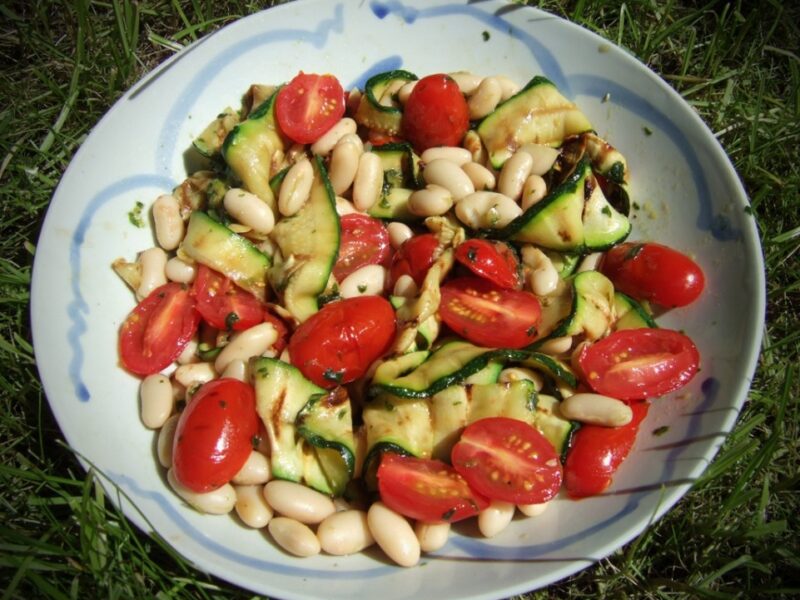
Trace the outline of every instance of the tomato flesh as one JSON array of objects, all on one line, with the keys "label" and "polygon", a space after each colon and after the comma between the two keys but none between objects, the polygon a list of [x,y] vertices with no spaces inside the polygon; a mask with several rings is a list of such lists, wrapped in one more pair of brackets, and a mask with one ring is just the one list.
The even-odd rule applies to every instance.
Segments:
[{"label": "tomato flesh", "polygon": [[596,392],[623,400],[635,400],[660,396],[676,390],[687,384],[697,373],[700,360],[699,352],[689,337],[674,330],[643,328],[617,331],[584,349],[578,356],[578,365],[588,385]]},{"label": "tomato flesh", "polygon": [[439,246],[438,240],[434,234],[428,233],[415,236],[405,241],[394,255],[390,269],[390,275],[392,286],[403,275],[409,275],[419,287],[421,286],[429,269],[435,261]]},{"label": "tomato flesh", "polygon": [[391,255],[391,248],[388,231],[381,221],[366,215],[354,213],[340,216],[341,234],[338,258],[333,270],[334,277],[340,282],[351,273],[367,265],[378,265],[388,266]]},{"label": "tomato flesh", "polygon": [[405,137],[411,142],[418,153],[435,146],[458,146],[469,126],[469,111],[467,103],[456,82],[450,77],[444,74],[433,74],[419,80],[415,85],[404,107],[402,130]]},{"label": "tomato flesh", "polygon": [[557,494],[562,482],[562,470],[559,458],[553,446],[536,428],[522,421],[504,417],[492,417],[479,420],[467,426],[451,452],[451,461],[455,470],[462,475],[470,487],[489,498],[517,504],[527,504],[547,502]]},{"label": "tomato flesh", "polygon": [[207,492],[218,488],[231,480],[244,464],[251,452],[253,441],[259,433],[259,419],[256,411],[255,396],[252,386],[235,379],[223,378],[207,382],[196,392],[179,418],[173,444],[173,466],[176,479],[184,486],[195,492]]},{"label": "tomato flesh", "polygon": [[523,291],[503,289],[484,279],[473,277],[464,277],[449,281],[441,287],[441,298],[439,313],[442,319],[455,333],[476,344],[490,347],[521,348],[535,341],[537,334],[536,328],[541,316],[541,307],[537,298],[533,294]]},{"label": "tomato flesh", "polygon": [[616,289],[639,300],[647,300],[666,308],[682,307],[694,302],[701,294],[705,285],[705,279],[702,269],[689,257],[669,247],[654,243],[639,243],[628,242],[619,245],[609,250],[604,257],[601,266],[601,271],[613,282]]},{"label": "tomato flesh", "polygon": [[456,522],[474,516],[489,505],[488,500],[471,489],[463,477],[451,467],[442,461],[430,459],[424,459],[387,452],[383,454],[377,473],[379,493],[383,502],[394,511],[407,517],[425,522]]},{"label": "tomato flesh", "polygon": [[506,244],[502,242],[492,242],[481,239],[470,239],[459,245],[456,250],[455,257],[458,262],[465,266],[476,275],[488,280],[500,287],[506,289],[519,289],[521,285],[519,262],[512,249]]},{"label": "tomato flesh", "polygon": [[197,309],[205,322],[218,329],[242,331],[260,323],[264,320],[266,306],[253,295],[237,286],[229,278],[200,263],[192,290],[197,303]]},{"label": "tomato flesh", "polygon": [[276,119],[282,132],[294,142],[305,144],[313,143],[338,122],[344,114],[346,105],[344,91],[338,79],[332,75],[308,74],[301,72],[278,91],[275,108]]},{"label": "tomato flesh", "polygon": [[365,296],[336,301],[326,305],[299,326],[290,339],[288,347],[291,361],[306,377],[320,387],[329,388],[353,381],[364,375],[370,364],[386,352],[394,338],[396,326],[394,310],[388,301],[378,296]]}]

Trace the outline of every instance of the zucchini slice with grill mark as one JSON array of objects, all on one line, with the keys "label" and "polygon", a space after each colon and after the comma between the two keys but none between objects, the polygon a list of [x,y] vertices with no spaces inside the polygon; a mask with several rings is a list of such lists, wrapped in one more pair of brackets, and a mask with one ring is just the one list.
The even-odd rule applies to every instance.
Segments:
[{"label": "zucchini slice with grill mark", "polygon": [[560,408],[560,401],[554,397],[544,394],[539,394],[537,400],[535,419],[534,425],[553,446],[559,456],[562,463],[566,461],[566,455],[572,435],[581,426],[578,422],[568,420],[561,415]]},{"label": "zucchini slice with grill mark", "polygon": [[354,117],[357,123],[369,129],[379,131],[389,135],[395,135],[400,132],[402,121],[402,112],[394,98],[386,98],[387,91],[396,82],[406,83],[418,79],[416,75],[404,70],[394,70],[373,75],[365,84],[365,88]]},{"label": "zucchini slice with grill mark", "polygon": [[226,137],[239,122],[239,114],[230,107],[226,107],[192,142],[195,149],[202,155],[209,158],[219,155]]},{"label": "zucchini slice with grill mark", "polygon": [[613,330],[644,328],[657,328],[658,326],[653,317],[646,304],[640,303],[621,292],[615,292],[614,300],[616,319],[612,326]]},{"label": "zucchini slice with grill mark", "polygon": [[371,216],[376,218],[396,220],[407,222],[418,221],[419,217],[411,213],[408,207],[408,200],[413,191],[424,186],[420,165],[420,159],[409,143],[401,142],[374,147],[372,151],[380,157],[383,170],[383,182],[380,197],[367,212]]}]

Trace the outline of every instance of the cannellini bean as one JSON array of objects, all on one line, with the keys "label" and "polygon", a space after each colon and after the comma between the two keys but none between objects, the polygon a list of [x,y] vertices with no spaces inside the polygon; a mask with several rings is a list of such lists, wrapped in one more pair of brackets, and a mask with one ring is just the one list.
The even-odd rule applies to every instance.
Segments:
[{"label": "cannellini bean", "polygon": [[293,143],[285,154],[286,161],[290,164],[293,165],[303,160],[307,160],[306,151],[306,145],[298,143]]},{"label": "cannellini bean", "polygon": [[490,506],[480,512],[478,516],[478,527],[481,533],[486,537],[493,537],[505,529],[510,523],[513,517],[515,510],[515,505],[508,502],[497,500],[492,500]]},{"label": "cannellini bean", "polygon": [[480,164],[485,164],[487,161],[487,152],[478,133],[473,130],[468,130],[464,136],[462,144],[472,155],[473,162]]},{"label": "cannellini bean", "polygon": [[409,226],[404,223],[395,221],[389,223],[387,227],[390,243],[396,251],[407,240],[414,236],[413,232]]},{"label": "cannellini bean", "polygon": [[286,216],[292,216],[300,210],[308,199],[313,181],[313,168],[309,160],[304,159],[297,162],[289,169],[281,185],[278,197],[278,208],[281,215]]},{"label": "cannellini bean", "polygon": [[268,528],[269,532],[276,543],[289,553],[299,557],[307,557],[319,554],[321,550],[320,542],[312,530],[306,525],[296,520],[285,517],[275,517],[269,521]]},{"label": "cannellini bean", "polygon": [[522,195],[524,185],[530,173],[533,162],[532,158],[529,154],[522,152],[515,152],[503,165],[498,182],[498,191],[508,196],[516,201],[518,201]]},{"label": "cannellini bean", "polygon": [[[363,152],[363,145],[357,135],[353,134],[348,134],[338,141],[332,152],[329,170],[329,178],[335,194],[339,195],[345,192],[353,183],[355,179],[359,164],[360,157]],[[357,144],[353,140],[354,138],[359,140]]]},{"label": "cannellini bean", "polygon": [[462,166],[472,161],[472,156],[470,152],[464,148],[453,146],[441,146],[426,149],[420,156],[421,161],[426,164],[438,159],[442,159],[447,160],[456,164]]},{"label": "cannellini bean", "polygon": [[199,344],[197,336],[193,336],[189,341],[179,355],[177,359],[178,364],[182,365],[199,362],[197,354]]},{"label": "cannellini bean", "polygon": [[213,364],[209,362],[198,362],[180,365],[174,372],[174,376],[177,381],[186,388],[199,384],[203,384],[216,378],[217,374]]},{"label": "cannellini bean", "polygon": [[417,564],[419,560],[421,551],[419,542],[412,527],[405,518],[389,508],[381,502],[375,502],[370,506],[367,516],[370,532],[379,546],[389,558],[401,566],[409,567]]},{"label": "cannellini bean", "polygon": [[222,373],[232,360],[241,360],[246,361],[252,357],[261,355],[268,351],[278,339],[278,333],[273,324],[265,322],[238,333],[232,337],[230,341],[223,349],[217,357],[214,365],[218,373]]},{"label": "cannellini bean", "polygon": [[358,269],[349,275],[341,282],[339,287],[340,295],[344,298],[352,298],[362,296],[369,296],[382,295],[387,284],[389,276],[388,270],[384,267],[380,265],[367,265]]},{"label": "cannellini bean", "polygon": [[356,133],[357,125],[355,121],[348,117],[343,118],[315,142],[311,145],[311,152],[316,155],[323,156],[327,156],[333,149],[338,142],[344,135]]},{"label": "cannellini bean", "polygon": [[264,527],[269,523],[273,516],[273,510],[266,501],[263,495],[263,489],[261,485],[234,485],[236,496],[235,510],[242,522],[249,527],[259,529]]},{"label": "cannellini bean", "polygon": [[365,152],[360,156],[357,170],[353,184],[353,189],[352,193],[354,206],[357,210],[366,211],[376,203],[380,196],[383,183],[383,170],[382,163],[379,156],[372,152]]},{"label": "cannellini bean", "polygon": [[143,424],[150,429],[156,429],[162,427],[173,411],[174,405],[172,385],[168,377],[159,373],[146,376],[140,384],[141,416]]},{"label": "cannellini bean", "polygon": [[187,488],[176,479],[174,468],[170,468],[167,473],[167,478],[170,485],[175,492],[185,501],[194,508],[200,512],[208,514],[226,514],[232,511],[236,502],[236,493],[232,485],[228,483],[212,491],[200,493],[195,492]]},{"label": "cannellini bean", "polygon": [[361,551],[375,543],[374,539],[369,529],[366,512],[358,510],[343,510],[329,516],[320,523],[316,533],[322,549],[329,554],[340,556],[353,554]]},{"label": "cannellini bean", "polygon": [[429,523],[417,521],[414,527],[415,534],[419,542],[421,551],[426,552],[433,552],[443,547],[447,542],[450,531],[450,523],[445,522],[439,523]]},{"label": "cannellini bean", "polygon": [[169,469],[172,465],[172,454],[174,437],[180,415],[176,414],[168,418],[159,431],[157,442],[157,457],[162,467]]},{"label": "cannellini bean", "polygon": [[474,229],[489,228],[502,228],[522,213],[521,208],[510,198],[497,192],[481,191],[467,195],[455,205],[455,214],[461,222]]},{"label": "cannellini bean", "polygon": [[306,486],[289,481],[279,480],[272,480],[265,485],[264,492],[265,498],[275,511],[285,516],[307,524],[318,524],[336,511],[335,507],[331,498]]},{"label": "cannellini bean", "polygon": [[526,516],[531,517],[535,517],[540,515],[545,512],[545,511],[549,505],[549,502],[540,503],[521,505],[517,505],[517,509]]},{"label": "cannellini bean", "polygon": [[416,80],[412,81],[408,81],[401,87],[397,93],[397,99],[401,104],[405,104],[410,96],[417,82]]},{"label": "cannellini bean", "polygon": [[527,380],[532,382],[536,391],[541,391],[544,384],[544,380],[542,375],[534,370],[522,367],[509,367],[501,371],[498,380],[501,383],[509,383],[517,381]]},{"label": "cannellini bean", "polygon": [[186,397],[186,388],[179,382],[174,379],[171,379],[171,385],[173,393],[173,401],[178,402],[184,400]]},{"label": "cannellini bean", "polygon": [[475,92],[469,97],[468,102],[469,114],[471,120],[481,119],[493,111],[501,100],[503,91],[500,83],[497,78],[489,76],[483,79]]},{"label": "cannellini bean", "polygon": [[561,152],[557,149],[546,145],[529,143],[521,146],[518,150],[525,152],[531,155],[533,159],[533,165],[530,173],[542,176],[550,170]]},{"label": "cannellini bean", "polygon": [[196,265],[185,261],[178,257],[172,257],[167,262],[165,266],[165,274],[168,280],[180,283],[189,284],[195,279],[197,270]]},{"label": "cannellini bean", "polygon": [[523,263],[532,269],[529,280],[531,289],[537,296],[545,296],[551,293],[557,288],[559,281],[559,275],[552,262],[546,254],[539,249],[532,245],[527,245],[522,248],[522,257]]},{"label": "cannellini bean", "polygon": [[502,75],[496,75],[495,77],[498,81],[502,90],[501,101],[505,101],[521,90],[520,85],[509,77]]},{"label": "cannellini bean", "polygon": [[332,498],[337,512],[341,512],[352,509],[352,506],[347,500],[340,496]]},{"label": "cannellini bean", "polygon": [[395,283],[393,291],[393,295],[408,298],[414,298],[418,293],[418,287],[413,278],[409,275],[404,274],[399,277]]},{"label": "cannellini bean", "polygon": [[572,336],[564,336],[551,339],[541,344],[537,349],[541,353],[557,356],[565,354],[570,351],[572,344]]},{"label": "cannellini bean", "polygon": [[423,217],[444,215],[453,205],[454,199],[451,193],[447,188],[434,184],[429,184],[423,189],[414,191],[410,196],[408,200],[408,209],[412,214]]},{"label": "cannellini bean", "polygon": [[136,291],[137,300],[141,300],[146,297],[154,290],[167,282],[165,270],[167,261],[167,254],[161,247],[153,247],[142,252],[139,257],[138,261],[141,266],[141,278],[139,286]]},{"label": "cannellini bean", "polygon": [[283,150],[279,149],[275,149],[272,154],[270,162],[270,173],[277,173],[288,166],[289,166],[286,156]]},{"label": "cannellini bean", "polygon": [[481,76],[464,71],[454,72],[448,74],[457,84],[462,94],[469,96],[473,94],[478,88],[483,78]]},{"label": "cannellini bean", "polygon": [[179,201],[172,194],[162,194],[155,201],[152,208],[152,213],[156,237],[160,247],[167,251],[176,249],[184,237],[185,225],[181,213]]},{"label": "cannellini bean", "polygon": [[236,359],[238,360],[232,360],[226,367],[220,377],[236,379],[243,382],[249,382],[247,361]]},{"label": "cannellini bean", "polygon": [[350,214],[360,213],[363,211],[358,211],[355,207],[352,202],[340,196],[336,196],[336,200],[335,201],[337,214],[340,216],[345,216],[343,215]]},{"label": "cannellini bean", "polygon": [[462,166],[462,169],[471,180],[476,191],[487,190],[494,190],[496,183],[496,179],[494,173],[483,165],[476,162],[468,162]]},{"label": "cannellini bean", "polygon": [[[547,188],[545,180],[539,175],[535,174],[530,174],[525,181],[522,189],[521,200],[521,206],[523,210],[526,210],[544,198],[547,192]],[[525,155],[525,153],[518,152],[517,154]]]},{"label": "cannellini bean", "polygon": [[263,453],[252,449],[244,464],[231,480],[234,485],[258,485],[267,483],[271,478],[271,469],[269,460]]},{"label": "cannellini bean", "polygon": [[584,257],[577,269],[578,272],[593,271],[598,270],[598,267],[604,255],[604,254],[600,252],[596,252],[588,255]]},{"label": "cannellini bean", "polygon": [[611,427],[626,425],[632,420],[632,410],[627,404],[617,399],[599,394],[587,393],[575,393],[562,401],[560,407],[561,413],[565,418],[590,424]]},{"label": "cannellini bean", "polygon": [[257,196],[240,188],[231,188],[224,195],[223,203],[226,211],[238,222],[251,228],[256,234],[267,234],[271,232],[275,223],[275,218],[272,208]]},{"label": "cannellini bean", "polygon": [[423,171],[423,176],[427,184],[434,184],[443,187],[451,193],[453,200],[458,201],[475,191],[474,185],[467,174],[463,171],[459,165],[448,160],[439,158],[427,163]]}]

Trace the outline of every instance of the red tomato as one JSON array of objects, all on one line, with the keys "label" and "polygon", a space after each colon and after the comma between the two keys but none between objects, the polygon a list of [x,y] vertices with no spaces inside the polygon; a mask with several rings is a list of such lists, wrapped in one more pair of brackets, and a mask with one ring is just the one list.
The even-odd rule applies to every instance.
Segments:
[{"label": "red tomato", "polygon": [[601,271],[613,282],[616,289],[637,299],[650,301],[667,308],[681,307],[689,304],[698,298],[704,288],[705,280],[702,270],[694,261],[685,255],[666,246],[654,243],[639,243],[629,242],[618,245],[607,252],[601,264]]},{"label": "red tomato", "polygon": [[343,88],[336,77],[332,75],[307,74],[300,72],[295,78],[279,90],[275,107],[276,118],[281,131],[295,142],[305,144],[312,143],[318,139],[343,117],[346,105]]},{"label": "red tomato", "polygon": [[505,417],[492,417],[476,421],[466,427],[451,453],[451,461],[455,470],[462,475],[472,489],[490,498],[517,504],[529,504],[549,501],[557,494],[562,482],[562,470],[559,458],[552,444],[534,427],[522,421]]},{"label": "red tomato", "polygon": [[402,142],[403,138],[394,135],[390,135],[384,132],[377,130],[370,130],[367,134],[367,141],[374,147],[379,147],[391,143]]},{"label": "red tomato", "polygon": [[476,344],[490,347],[521,348],[535,341],[537,334],[536,327],[541,317],[541,308],[537,297],[527,291],[508,290],[500,288],[485,279],[474,277],[464,277],[451,280],[442,286],[439,313],[442,319],[455,333]]},{"label": "red tomato", "polygon": [[417,152],[421,153],[428,148],[438,146],[458,146],[469,126],[469,111],[467,103],[456,82],[446,74],[435,74],[423,78],[416,83],[405,105],[402,123],[403,134],[413,145]]},{"label": "red tomato", "polygon": [[207,266],[200,264],[193,285],[192,291],[197,303],[197,309],[205,322],[218,329],[225,330],[231,329],[238,331],[245,330],[264,321],[266,306],[253,295],[237,286],[228,278]]},{"label": "red tomato", "polygon": [[628,455],[633,444],[640,424],[647,414],[648,404],[643,401],[631,405],[633,419],[629,424],[618,427],[607,427],[596,425],[582,425],[573,436],[564,467],[564,484],[569,496],[573,498],[580,498],[599,494],[608,487],[615,472]]},{"label": "red tomato", "polygon": [[458,246],[454,258],[475,274],[488,280],[500,287],[506,289],[519,289],[521,284],[519,273],[520,266],[514,251],[506,244],[502,242],[492,242],[481,239],[469,239]]},{"label": "red tomato", "polygon": [[428,233],[415,236],[405,241],[394,255],[390,269],[390,277],[392,285],[403,275],[408,275],[412,277],[418,286],[422,285],[428,270],[434,262],[439,245],[438,240],[434,234]]},{"label": "red tomato", "polygon": [[693,378],[698,369],[700,359],[699,352],[689,337],[674,330],[643,328],[617,331],[582,350],[578,357],[578,364],[589,386],[598,393],[624,400],[634,400],[657,397],[681,388]]},{"label": "red tomato", "polygon": [[341,234],[338,258],[333,270],[333,274],[339,283],[349,274],[364,266],[375,264],[388,265],[391,249],[388,232],[386,228],[380,220],[361,214],[354,213],[345,215],[340,218]]},{"label": "red tomato", "polygon": [[195,306],[195,302],[188,289],[178,283],[170,282],[156,289],[136,306],[123,323],[120,331],[119,346],[120,357],[124,367],[131,372],[140,375],[147,375],[159,372],[175,361],[197,330],[200,318]]},{"label": "red tomato", "polygon": [[259,432],[259,419],[256,411],[255,396],[252,386],[235,379],[223,378],[205,383],[192,397],[179,419],[173,444],[173,466],[176,479],[183,485],[195,492],[207,492],[218,488],[231,480],[244,464],[251,452],[253,441]]},{"label": "red tomato", "polygon": [[450,466],[440,460],[424,459],[392,453],[384,453],[377,473],[379,493],[383,502],[394,511],[410,518],[426,522],[456,522],[473,516],[490,505],[488,500],[470,488],[466,481]]},{"label": "red tomato", "polygon": [[387,300],[378,296],[365,296],[336,301],[326,305],[297,328],[289,341],[288,349],[292,363],[310,380],[321,387],[329,388],[352,381],[364,375],[369,365],[387,351],[394,337],[396,327],[394,310]]}]

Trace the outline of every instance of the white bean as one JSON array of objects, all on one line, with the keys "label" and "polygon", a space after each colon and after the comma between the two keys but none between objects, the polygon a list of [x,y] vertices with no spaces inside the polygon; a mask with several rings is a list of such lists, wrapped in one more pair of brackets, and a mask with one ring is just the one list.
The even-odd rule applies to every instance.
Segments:
[{"label": "white bean", "polygon": [[387,269],[380,265],[367,265],[358,269],[349,275],[340,283],[339,287],[340,295],[344,298],[352,298],[362,296],[371,296],[382,295],[387,284],[389,275]]},{"label": "white bean", "polygon": [[[363,145],[357,135],[353,134],[348,134],[341,139],[336,145],[332,151],[329,170],[329,178],[335,194],[339,195],[345,192],[353,184],[358,169],[360,156],[363,152]],[[352,141],[353,138],[358,139],[359,144]]]},{"label": "white bean", "polygon": [[492,500],[490,506],[480,512],[478,516],[478,527],[481,533],[486,537],[493,537],[505,529],[510,523],[513,517],[515,510],[515,505],[508,502],[497,500]]},{"label": "white bean", "polygon": [[220,377],[227,378],[236,379],[243,382],[249,382],[248,371],[248,365],[246,361],[236,359],[238,360],[232,360],[226,367]]},{"label": "white bean", "polygon": [[529,143],[522,146],[517,150],[525,152],[531,155],[533,159],[532,174],[536,174],[541,176],[547,173],[552,167],[561,152],[557,149],[546,145]]},{"label": "white bean", "polygon": [[293,165],[303,160],[307,160],[306,150],[306,146],[303,144],[295,143],[285,152],[285,157],[288,163]]},{"label": "white bean", "polygon": [[177,381],[186,388],[190,388],[195,385],[199,384],[203,384],[216,378],[217,374],[213,364],[209,362],[198,362],[180,365],[174,372],[174,376]]},{"label": "white bean", "polygon": [[397,93],[397,99],[401,104],[405,104],[410,96],[417,82],[416,80],[412,81],[408,81],[401,87]]},{"label": "white bean", "polygon": [[340,216],[343,216],[347,214],[363,214],[362,212],[356,209],[352,202],[340,196],[336,196],[336,200],[335,201],[337,214]]},{"label": "white bean", "polygon": [[590,424],[611,427],[626,425],[632,420],[632,410],[627,404],[617,399],[599,394],[587,393],[575,393],[562,401],[560,407],[562,415],[566,418]]},{"label": "white bean", "polygon": [[316,155],[323,156],[327,156],[333,149],[338,142],[344,135],[356,133],[357,125],[355,121],[348,117],[343,118],[315,142],[311,145],[311,152]]},{"label": "white bean", "polygon": [[447,542],[450,531],[450,523],[445,522],[439,523],[429,523],[417,521],[414,527],[415,534],[419,542],[421,551],[426,552],[433,552],[443,547]]},{"label": "white bean", "polygon": [[517,381],[527,380],[532,382],[536,391],[541,391],[544,384],[544,380],[542,375],[534,370],[522,367],[509,367],[501,371],[498,380],[501,383],[509,383]]},{"label": "white bean", "polygon": [[141,278],[139,286],[136,291],[137,300],[145,299],[153,290],[167,283],[165,270],[167,261],[167,254],[161,247],[153,247],[142,252],[139,257],[138,261],[141,266]]},{"label": "white bean", "polygon": [[533,162],[532,158],[529,154],[522,152],[515,152],[503,165],[498,182],[498,191],[518,201],[522,195],[524,185],[530,173]]},{"label": "white bean", "polygon": [[553,338],[541,344],[537,349],[539,352],[550,355],[557,356],[563,355],[570,351],[573,341],[571,336],[564,336],[562,337]]},{"label": "white bean", "polygon": [[167,262],[165,266],[165,274],[168,280],[180,283],[187,284],[193,282],[196,276],[197,268],[195,264],[187,262],[178,257],[172,257]]},{"label": "white bean", "polygon": [[522,213],[520,207],[510,198],[500,193],[487,191],[479,191],[466,196],[455,205],[455,213],[460,221],[473,229],[490,228],[501,228],[505,226]]},{"label": "white bean", "polygon": [[581,262],[577,270],[578,272],[593,271],[598,270],[598,267],[605,253],[598,252],[587,254]]},{"label": "white bean", "polygon": [[472,161],[472,155],[467,149],[455,146],[441,146],[426,149],[420,156],[421,161],[426,164],[438,159],[443,159],[454,163],[459,166],[463,166]]},{"label": "white bean", "polygon": [[503,91],[500,83],[496,77],[486,77],[481,82],[474,94],[468,100],[469,115],[471,120],[481,119],[493,111],[501,100]]},{"label": "white bean", "polygon": [[531,517],[535,517],[543,514],[549,505],[549,502],[544,502],[542,503],[538,503],[521,505],[517,505],[517,509],[526,516]]},{"label": "white bean", "polygon": [[444,215],[453,205],[454,199],[450,191],[446,188],[436,184],[429,184],[423,189],[414,191],[409,197],[408,202],[408,208],[411,213],[415,215],[424,217]]},{"label": "white bean", "polygon": [[374,539],[369,529],[366,512],[358,510],[345,510],[334,513],[321,522],[317,530],[317,535],[322,549],[329,554],[339,556],[353,554],[361,551],[375,543]]},{"label": "white bean", "polygon": [[394,221],[389,223],[387,227],[390,243],[395,251],[407,240],[414,236],[413,232],[409,226],[401,222]]},{"label": "white bean", "polygon": [[393,291],[393,295],[408,298],[414,298],[418,293],[418,287],[415,281],[410,275],[404,274],[399,277],[395,283]]},{"label": "white bean", "polygon": [[307,557],[319,554],[321,550],[320,542],[312,530],[306,525],[293,519],[285,517],[275,517],[269,521],[268,529],[275,542],[286,551],[298,557]]},{"label": "white bean", "polygon": [[[525,181],[522,189],[521,206],[523,210],[526,210],[543,199],[547,192],[547,188],[545,180],[539,175],[535,174],[530,174]],[[516,153],[525,155],[525,153]]]},{"label": "white bean", "polygon": [[244,464],[231,480],[234,485],[258,485],[267,483],[271,478],[271,469],[269,460],[263,453],[252,449]]},{"label": "white bean", "polygon": [[174,438],[180,414],[175,414],[168,418],[159,431],[157,442],[157,457],[162,467],[169,469],[172,465],[172,454]]},{"label": "white bean", "polygon": [[172,194],[163,194],[158,197],[153,204],[152,211],[155,232],[158,243],[164,250],[169,251],[176,249],[184,237],[185,225],[181,213],[179,201]]},{"label": "white bean", "polygon": [[359,157],[358,167],[353,184],[353,189],[352,193],[354,206],[361,211],[367,211],[376,203],[380,196],[383,183],[383,169],[382,162],[379,156],[372,152],[365,152]]},{"label": "white bean", "polygon": [[167,478],[170,485],[175,492],[186,502],[200,512],[208,514],[226,514],[232,511],[236,502],[236,493],[232,485],[228,483],[212,491],[200,493],[192,491],[179,482],[175,475],[174,468],[170,468],[167,473]]},{"label": "white bean", "polygon": [[278,333],[273,324],[265,322],[240,332],[233,336],[217,357],[214,365],[218,373],[222,373],[232,360],[247,360],[252,357],[261,355],[268,351],[278,339]]},{"label": "white bean", "polygon": [[197,336],[193,336],[189,341],[179,355],[177,359],[178,364],[182,365],[199,362],[197,354],[199,344]]},{"label": "white bean", "polygon": [[252,528],[259,529],[264,527],[269,523],[273,516],[273,510],[266,501],[263,495],[263,489],[261,485],[234,485],[236,497],[235,509],[239,517],[245,525]]},{"label": "white bean", "polygon": [[476,191],[468,175],[463,171],[459,165],[448,160],[444,159],[436,159],[426,164],[423,172],[423,176],[427,184],[434,184],[445,188],[449,190],[454,200],[457,201]]},{"label": "white bean", "polygon": [[557,288],[559,281],[559,277],[558,272],[549,257],[538,248],[532,245],[527,245],[522,248],[522,259],[524,264],[532,269],[529,280],[531,289],[537,296],[545,296],[551,293]]},{"label": "white bean", "polygon": [[489,190],[494,190],[496,183],[496,179],[494,173],[483,165],[476,162],[468,162],[462,166],[462,169],[471,180],[476,191]]},{"label": "white bean", "polygon": [[278,513],[306,524],[318,524],[336,511],[335,507],[331,498],[306,486],[289,481],[279,480],[272,480],[265,485],[264,494],[267,501]]},{"label": "white bean", "polygon": [[462,94],[469,96],[473,94],[478,88],[483,78],[481,76],[465,71],[453,72],[448,74],[457,84]]},{"label": "white bean", "polygon": [[172,386],[168,377],[158,373],[145,377],[140,384],[141,418],[145,426],[151,429],[156,429],[162,427],[171,414],[174,407]]},{"label": "white bean", "polygon": [[226,211],[238,222],[251,228],[256,234],[269,234],[273,229],[275,222],[275,216],[271,207],[257,196],[240,188],[231,188],[225,194],[223,202]]},{"label": "white bean", "polygon": [[479,135],[473,130],[468,130],[464,136],[462,144],[472,155],[473,162],[480,164],[485,164],[487,161],[487,152]]},{"label": "white bean", "polygon": [[389,558],[401,566],[408,567],[416,565],[420,557],[420,545],[412,527],[405,518],[392,510],[381,502],[375,502],[370,506],[367,516],[370,532],[379,546]]},{"label": "white bean", "polygon": [[309,160],[304,159],[295,163],[288,171],[281,185],[278,197],[278,208],[281,215],[286,216],[292,216],[300,210],[308,199],[313,181],[313,168]]},{"label": "white bean", "polygon": [[498,81],[502,90],[501,101],[505,101],[520,91],[520,85],[508,77],[503,75],[496,75],[495,77]]}]

